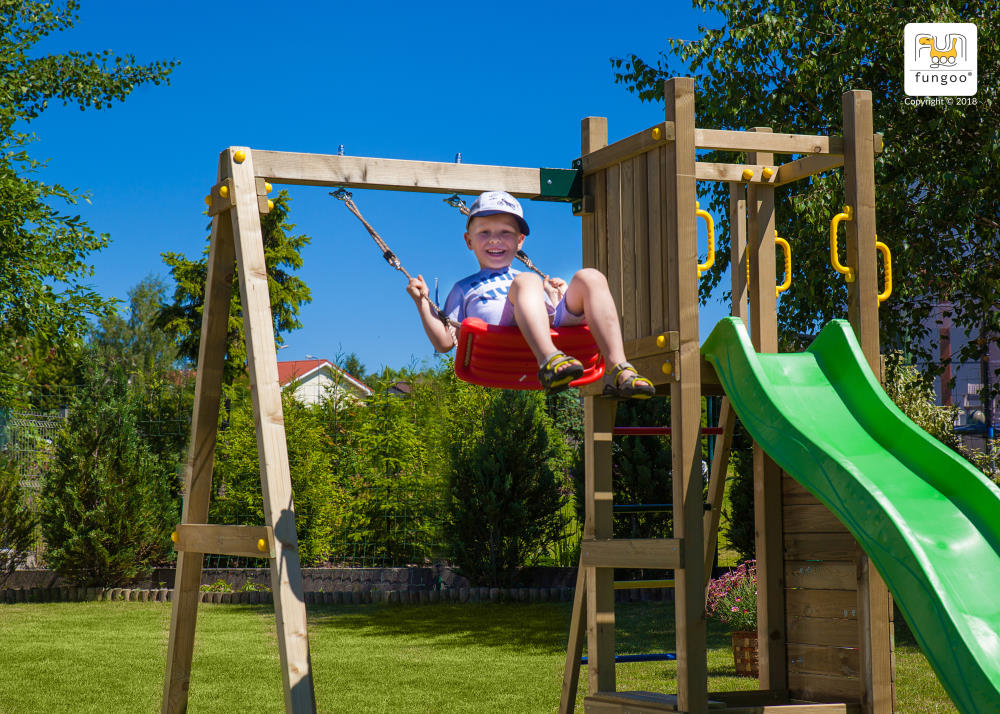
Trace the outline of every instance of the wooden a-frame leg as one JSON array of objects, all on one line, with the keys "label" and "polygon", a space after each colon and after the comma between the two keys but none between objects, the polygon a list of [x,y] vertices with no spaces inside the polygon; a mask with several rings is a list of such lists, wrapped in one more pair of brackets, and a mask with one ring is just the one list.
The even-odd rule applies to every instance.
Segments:
[{"label": "wooden a-frame leg", "polygon": [[560,706],[559,710],[560,714],[571,714],[574,710],[579,678],[580,662],[582,655],[584,636],[587,624],[586,593],[586,575],[584,567],[579,567],[576,582],[573,609],[570,625],[565,664]]},{"label": "wooden a-frame leg", "polygon": [[723,396],[720,412],[720,423],[723,430],[722,436],[716,440],[713,456],[707,499],[712,509],[704,515],[705,555],[705,574],[706,586],[711,577],[713,561],[718,539],[718,530],[729,462],[735,422],[736,418],[728,398]]},{"label": "wooden a-frame leg", "polygon": [[[236,204],[234,212],[234,236],[244,319],[249,373],[255,418],[265,521],[273,530],[277,556],[270,561],[271,576],[286,712],[303,713],[316,712],[303,590],[282,407],[267,274],[251,149],[244,147],[231,147],[227,149]],[[240,162],[234,158],[238,153],[244,154]]]},{"label": "wooden a-frame leg", "polygon": [[[214,217],[204,303],[189,453],[185,469],[185,492],[182,523],[207,523],[217,428],[233,275],[234,251],[231,215],[225,212]],[[181,552],[178,556],[172,606],[165,681],[161,713],[172,714],[186,711],[202,568],[203,553]]]}]

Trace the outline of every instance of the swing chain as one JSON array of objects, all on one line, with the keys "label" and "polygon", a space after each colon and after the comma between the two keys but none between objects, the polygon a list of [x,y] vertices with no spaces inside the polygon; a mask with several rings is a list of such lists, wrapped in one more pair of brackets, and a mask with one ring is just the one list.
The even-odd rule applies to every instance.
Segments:
[{"label": "swing chain", "polygon": [[[409,279],[413,279],[393,252],[377,232],[364,218],[352,199],[352,193],[342,187],[330,192],[331,196],[344,202],[347,208],[360,220],[383,253],[383,257],[390,266],[404,274]],[[422,295],[423,299],[429,303],[435,312],[437,317],[454,336],[454,329],[461,325],[449,318],[442,308],[430,299],[429,295]]]}]

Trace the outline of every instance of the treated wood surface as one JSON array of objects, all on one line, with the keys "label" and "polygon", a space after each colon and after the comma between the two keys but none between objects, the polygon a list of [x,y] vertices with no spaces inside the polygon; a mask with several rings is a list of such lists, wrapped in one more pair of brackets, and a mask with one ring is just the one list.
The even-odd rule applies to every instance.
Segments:
[{"label": "treated wood surface", "polygon": [[785,584],[790,588],[830,589],[837,590],[855,590],[857,581],[856,564],[852,562],[847,563],[835,561],[785,561]]},{"label": "treated wood surface", "polygon": [[634,204],[635,186],[637,179],[634,162],[630,159],[621,163],[620,189],[621,262],[622,288],[620,310],[622,317],[622,333],[625,340],[635,339],[641,336],[637,330],[637,303],[636,288],[637,258],[635,242],[635,225],[637,221]]},{"label": "treated wood surface", "polygon": [[317,154],[258,150],[253,152],[256,174],[274,184],[302,185],[443,193],[474,194],[489,190],[504,190],[519,198],[533,198],[541,194],[540,168],[509,167]]},{"label": "treated wood surface", "polygon": [[[581,154],[585,156],[593,152],[607,144],[607,119],[602,117],[588,117],[581,120]],[[582,216],[582,246],[583,250],[582,267],[598,268],[596,240],[595,214],[591,212]],[[584,195],[592,198],[595,194],[594,184],[597,179],[593,176],[584,178]]]},{"label": "treated wood surface", "polygon": [[559,714],[572,714],[574,709],[579,678],[580,664],[583,648],[584,636],[587,630],[586,585],[587,580],[585,568],[578,566],[572,614],[570,624],[561,693]]},{"label": "treated wood surface", "polygon": [[797,617],[789,622],[787,635],[789,643],[836,647],[858,647],[857,626],[857,620],[848,618],[823,618]]},{"label": "treated wood surface", "polygon": [[798,699],[818,701],[836,699],[851,704],[860,704],[860,680],[836,676],[797,673],[789,675],[789,689],[790,695]]},{"label": "treated wood surface", "polygon": [[[182,512],[182,523],[205,523],[208,517],[214,458],[231,295],[234,272],[234,247],[231,214],[227,211],[213,217],[197,371],[189,450],[185,467],[185,495]],[[179,714],[187,709],[203,555],[179,553],[178,558],[168,643],[167,661],[161,710],[164,714]],[[226,179],[228,160],[219,161],[218,181]]]},{"label": "treated wood surface", "polygon": [[[274,542],[272,529],[267,526],[253,526],[202,524],[181,524],[176,528],[177,540],[174,547],[179,552],[188,552],[218,554],[249,557],[274,557]],[[257,546],[262,539],[266,545],[262,552]]]},{"label": "treated wood surface", "polygon": [[646,263],[649,279],[649,302],[650,334],[656,334],[667,330],[667,318],[665,310],[665,284],[667,277],[665,270],[666,215],[663,204],[664,198],[664,149],[660,148],[649,153],[646,158],[647,181],[646,185],[648,253]]},{"label": "treated wood surface", "polygon": [[722,507],[736,417],[728,397],[723,397],[720,407],[719,421],[724,433],[717,438],[712,456],[712,463],[707,494],[707,501],[711,506],[711,510],[705,513],[704,520],[705,548],[705,571],[706,587],[711,577],[712,567],[716,553],[718,530]]},{"label": "treated wood surface", "polygon": [[857,547],[854,539],[846,530],[841,533],[798,533],[786,532],[784,539],[784,552],[786,560],[824,560],[854,561]]},{"label": "treated wood surface", "polygon": [[678,706],[681,710],[700,711],[707,708],[707,678],[703,547],[703,480],[701,474],[701,445],[700,441],[701,395],[698,295],[695,158],[695,105],[693,79],[684,77],[671,79],[664,83],[665,119],[674,123],[676,140],[664,147],[665,157],[667,224],[667,303],[668,329],[678,331],[680,338],[679,366],[681,381],[671,383],[672,466],[673,474],[674,536],[683,541],[682,556],[685,567],[675,573]]},{"label": "treated wood surface", "polygon": [[273,528],[277,557],[271,559],[271,578],[286,712],[315,712],[315,706],[305,607],[283,417],[267,274],[255,185],[255,156],[247,147],[230,147],[230,157],[239,149],[247,155],[242,163],[232,162],[229,169],[236,198],[233,225],[246,340],[247,361],[254,410],[265,522]]},{"label": "treated wood surface", "polygon": [[623,315],[623,291],[622,222],[623,218],[621,200],[622,187],[621,182],[621,167],[617,165],[609,167],[605,172],[606,204],[605,243],[607,247],[607,265],[606,274],[610,291],[615,303],[620,322]]},{"label": "treated wood surface", "polygon": [[[636,306],[636,320],[635,333],[636,337],[644,337],[651,334],[652,314],[650,275],[649,195],[649,168],[650,154],[641,154],[633,159],[633,174],[634,178],[633,207],[636,219],[634,223],[634,283],[633,288]],[[652,160],[656,160],[655,153]]]},{"label": "treated wood surface", "polygon": [[790,589],[785,592],[786,604],[786,613],[789,618],[802,617],[849,619],[857,620],[857,593],[855,589],[845,590]]},{"label": "treated wood surface", "polygon": [[600,540],[582,540],[581,545],[581,562],[587,567],[610,568],[635,568],[672,569],[680,567],[680,548],[681,542],[675,539],[604,539]]},{"label": "treated wood surface", "polygon": [[782,165],[777,170],[774,183],[779,186],[794,182],[798,180],[843,166],[844,158],[842,154],[834,154],[832,155],[809,155]]},{"label": "treated wood surface", "polygon": [[[746,169],[750,169],[754,173],[750,183],[776,184],[779,167],[774,165],[767,166],[760,164],[730,164],[706,162],[697,162],[696,167],[696,178],[700,180],[736,183],[744,183],[743,174]],[[763,168],[769,168],[772,173],[770,178],[763,178]]]},{"label": "treated wood surface", "polygon": [[[612,433],[614,426],[617,407],[616,401],[589,397],[584,399],[585,441],[585,507],[584,540],[613,539],[612,456],[612,441],[595,441],[594,433]],[[586,607],[588,666],[588,692],[615,691],[615,650],[613,568],[585,567],[586,583]]]},{"label": "treated wood surface", "polygon": [[845,528],[832,512],[822,504],[796,504],[786,505],[783,510],[784,526],[784,533],[844,532]]},{"label": "treated wood surface", "polygon": [[790,644],[788,648],[788,665],[790,674],[817,674],[833,676],[849,677],[855,679],[859,677],[859,653],[857,648]]},{"label": "treated wood surface", "polygon": [[[625,161],[654,149],[674,140],[674,126],[668,122],[661,123],[587,154],[583,155],[580,160],[585,175],[594,173]],[[659,138],[654,138],[654,130],[659,130]]]}]

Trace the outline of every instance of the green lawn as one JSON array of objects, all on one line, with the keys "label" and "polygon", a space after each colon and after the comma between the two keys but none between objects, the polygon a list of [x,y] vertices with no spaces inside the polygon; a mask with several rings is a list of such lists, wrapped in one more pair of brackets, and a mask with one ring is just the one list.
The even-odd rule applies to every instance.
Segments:
[{"label": "green lawn", "polygon": [[[374,605],[310,607],[311,653],[319,711],[378,712],[402,710],[421,712],[553,712],[557,708],[570,604],[474,604],[405,606]],[[169,603],[97,602],[0,605],[0,710],[5,714],[112,712],[155,712],[159,709],[169,621]],[[283,712],[273,611],[267,606],[204,605],[200,606],[189,712]],[[897,696],[901,712],[955,711],[901,622],[897,626]],[[671,650],[673,640],[673,611],[670,603],[633,603],[618,606],[618,651],[632,653]],[[728,634],[712,626],[709,633],[710,690],[755,689],[756,681],[734,677]],[[675,663],[636,663],[617,666],[618,688],[674,691]]]}]

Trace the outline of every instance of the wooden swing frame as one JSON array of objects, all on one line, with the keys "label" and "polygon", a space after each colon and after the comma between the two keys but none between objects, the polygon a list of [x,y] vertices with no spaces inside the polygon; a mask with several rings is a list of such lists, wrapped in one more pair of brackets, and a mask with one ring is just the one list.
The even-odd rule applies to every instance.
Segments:
[{"label": "wooden swing frame", "polygon": [[[177,531],[177,566],[161,712],[186,711],[204,553],[269,558],[286,712],[314,712],[316,707],[262,237],[259,214],[268,212],[267,183],[468,194],[501,189],[521,198],[572,200],[583,225],[583,264],[605,272],[620,311],[628,359],[671,397],[674,538],[649,540],[613,539],[611,455],[616,400],[599,397],[596,384],[585,388],[586,517],[560,710],[572,712],[584,635],[589,650],[587,712],[706,712],[708,708],[704,598],[735,417],[724,399],[706,510],[702,491],[700,431],[702,393],[718,389],[714,374],[699,357],[696,180],[729,182],[732,244],[734,314],[749,320],[756,349],[777,352],[774,233],[774,187],[843,166],[848,203],[856,208],[847,229],[847,261],[858,279],[849,286],[849,318],[876,374],[879,368],[873,161],[882,139],[872,131],[871,92],[851,91],[843,95],[844,137],[771,134],[766,127],[749,132],[696,129],[692,78],[674,78],[664,83],[665,122],[608,146],[606,120],[592,117],[582,122],[581,156],[576,163],[583,194],[551,196],[542,169],[439,163],[228,148],[220,154],[217,179],[211,193],[212,230],[182,522]],[[789,488],[775,464],[757,447],[754,455],[759,586],[760,692],[712,696],[730,714],[779,711],[813,714],[854,711],[877,714],[893,711],[891,604],[887,589],[862,552],[838,534],[836,554],[826,549],[827,533],[796,533],[793,556],[818,563],[826,584],[799,577],[797,587],[849,590],[857,605],[857,676],[815,675],[794,666],[788,631],[795,615],[784,591],[795,577],[789,570],[786,496]],[[241,291],[266,525],[250,527],[209,525],[208,515],[230,300],[235,279]],[[667,696],[616,692],[614,658],[614,567],[645,567],[675,570],[677,695]],[[746,152],[745,165],[696,162],[696,148]],[[828,649],[818,641],[795,655],[824,658]],[[784,164],[775,163],[774,154],[802,155]],[[750,286],[745,279],[746,258],[751,257]],[[748,315],[746,300],[748,286],[754,297]],[[805,503],[805,495],[792,491],[796,503]],[[847,566],[823,570],[823,562]]]}]

